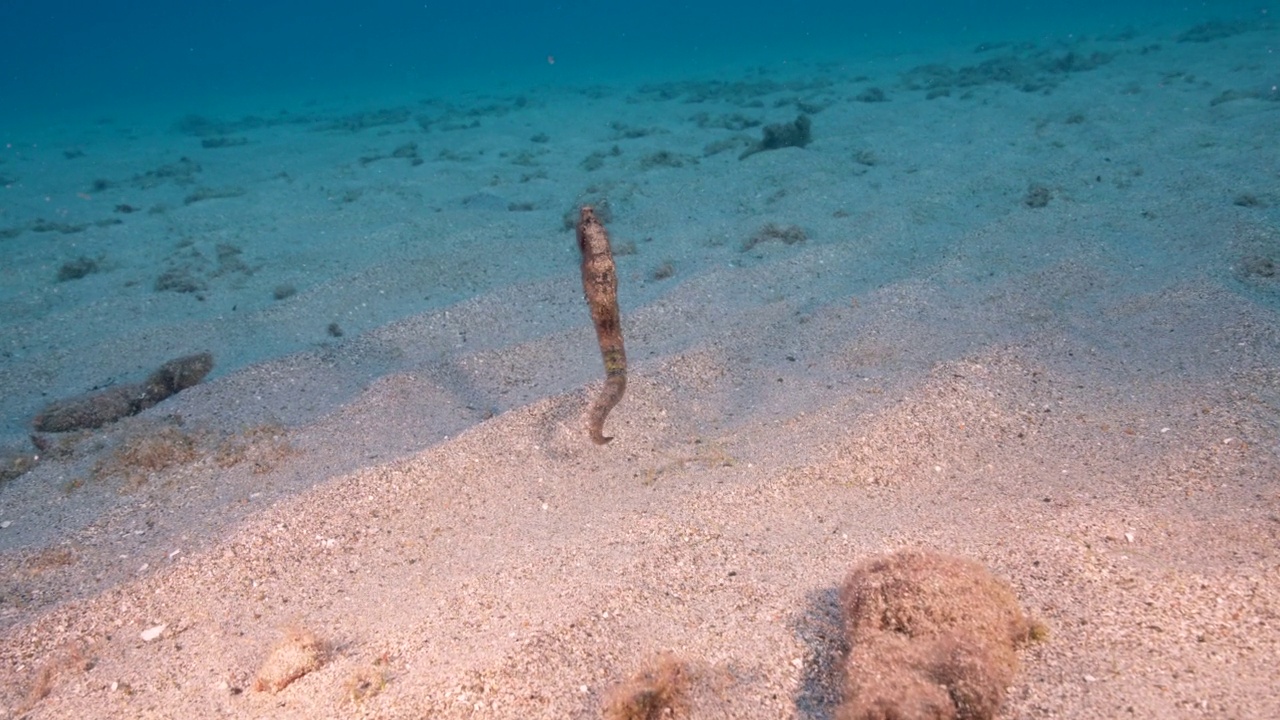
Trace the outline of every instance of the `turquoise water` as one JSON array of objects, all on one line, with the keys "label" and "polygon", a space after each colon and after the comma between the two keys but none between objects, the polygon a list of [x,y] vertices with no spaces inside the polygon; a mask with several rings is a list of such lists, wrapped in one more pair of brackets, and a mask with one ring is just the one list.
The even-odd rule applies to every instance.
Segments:
[{"label": "turquoise water", "polygon": [[[1135,267],[1175,261],[1275,304],[1269,223],[1274,215],[1274,111],[1280,73],[1269,10],[1252,2],[1164,3],[896,2],[888,6],[819,0],[746,3],[520,3],[296,2],[91,3],[9,0],[0,16],[0,361],[0,435],[24,439],[31,419],[48,400],[137,379],[172,357],[212,350],[218,376],[528,283],[567,282],[557,296],[575,302],[576,249],[564,215],[583,203],[611,202],[611,230],[627,243],[624,313],[663,298],[674,268],[679,282],[755,262],[743,247],[765,227],[802,226],[816,245],[879,246],[849,267],[861,280],[805,289],[814,304],[910,278],[968,237],[1044,238],[1046,256],[1058,251],[1054,222],[990,229],[1019,213],[1051,208],[1082,238],[1081,217],[1098,217],[1112,247]],[[803,150],[745,159],[769,125],[792,122],[798,112],[813,115],[814,141]],[[1215,244],[1188,241],[1175,253],[1143,244],[1143,238],[1203,234],[1235,222],[1259,224]],[[595,373],[592,368],[537,386],[541,394],[577,386]],[[575,303],[551,328],[583,326],[586,318]],[[1001,273],[1027,269],[992,255]],[[1215,32],[1186,37],[1208,20]]]},{"label": "turquoise water", "polygon": [[74,2],[67,0],[8,0],[0,28],[0,91],[5,111],[0,127],[77,112],[120,112],[292,98],[317,94],[366,98],[403,93],[447,93],[460,89],[535,88],[548,85],[631,80],[666,80],[745,63],[779,63],[789,59],[855,60],[900,53],[922,53],[995,40],[1064,40],[1082,34],[1119,32],[1132,25],[1180,27],[1205,19],[1256,19],[1268,11],[1256,2],[1169,3],[1165,2],[938,2],[854,3],[823,0],[744,3],[659,1],[627,3],[571,2],[324,2],[229,0],[225,2]]}]

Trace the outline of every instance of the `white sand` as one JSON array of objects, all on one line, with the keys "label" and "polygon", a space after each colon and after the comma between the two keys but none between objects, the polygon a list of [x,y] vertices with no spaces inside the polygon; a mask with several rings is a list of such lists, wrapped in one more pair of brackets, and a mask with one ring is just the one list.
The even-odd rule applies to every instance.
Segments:
[{"label": "white sand", "polygon": [[[164,127],[85,126],[12,146],[0,167],[7,180],[0,228],[120,218],[123,223],[71,233],[26,231],[3,241],[2,433],[16,449],[44,403],[111,383],[135,381],[168,357],[209,348],[219,362],[212,379],[138,416],[94,432],[0,490],[0,718],[597,717],[604,692],[665,650],[697,668],[694,717],[829,718],[838,700],[840,641],[833,591],[855,561],[899,547],[928,547],[977,558],[1006,580],[1051,634],[1028,650],[1003,714],[1010,718],[1280,718],[1280,282],[1259,260],[1280,261],[1275,30],[1258,28],[1212,43],[1175,43],[1173,31],[1047,49],[1055,56],[1111,52],[1113,60],[1089,71],[1041,75],[1042,92],[987,82],[934,99],[900,86],[901,72],[924,62],[973,65],[1003,52],[750,72],[726,80],[767,86],[616,88],[405,105],[436,122],[425,133],[413,119],[354,132],[316,132],[318,120],[378,108],[295,108],[316,121],[230,131],[250,144],[214,150]],[[608,197],[619,268],[631,382],[599,448],[588,441],[582,412],[603,375],[562,216],[577,202]],[[796,100],[815,105],[812,144],[736,159],[743,146],[705,157],[703,147],[737,133],[697,123],[696,113],[783,123],[796,117]],[[310,630],[327,645],[326,664],[276,694],[252,691],[254,674],[288,627]],[[183,461],[155,470],[104,465],[123,445],[176,426],[195,443]],[[186,156],[201,166],[188,185],[135,178]],[[807,241],[741,246],[767,222],[803,227]],[[154,290],[161,272],[184,263],[203,288],[193,294]],[[98,259],[98,273],[54,283],[60,265],[81,256]],[[240,196],[183,203],[200,187],[243,190]],[[420,158],[359,161],[415,142]],[[856,101],[869,86],[884,88],[890,102]],[[1035,184],[1050,192],[1044,208],[1024,202]],[[603,152],[598,171],[579,164]]]}]

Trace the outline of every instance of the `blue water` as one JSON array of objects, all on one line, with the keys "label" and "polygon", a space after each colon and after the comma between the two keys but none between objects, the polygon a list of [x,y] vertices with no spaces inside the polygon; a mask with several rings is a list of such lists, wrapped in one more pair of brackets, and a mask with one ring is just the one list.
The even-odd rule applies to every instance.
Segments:
[{"label": "blue water", "polygon": [[[104,2],[6,0],[0,13],[0,318],[5,324],[0,383],[9,382],[0,430],[21,437],[47,394],[61,397],[128,378],[178,355],[212,348],[221,374],[331,339],[323,328],[340,313],[348,337],[512,284],[573,276],[577,260],[562,215],[592,188],[626,184],[633,204],[614,227],[620,234],[655,240],[642,261],[684,260],[687,275],[735,256],[720,251],[769,222],[828,222],[867,208],[888,237],[935,242],[921,257],[1021,206],[1029,185],[1054,182],[1111,212],[1140,203],[1188,202],[1200,189],[1188,171],[1213,184],[1224,212],[1274,212],[1265,151],[1274,140],[1272,101],[1280,75],[1268,11],[1251,0],[1209,3],[1079,1],[1071,4],[905,0],[888,4],[808,0],[741,2],[475,2],[463,3],[222,0]],[[855,180],[814,198],[833,205],[818,214],[781,192],[754,208],[756,219],[721,197],[686,231],[674,211],[707,178],[741,179],[743,196],[763,193],[776,170],[755,178],[735,158],[759,129],[699,128],[684,104],[630,91],[639,83],[752,77],[756,67],[789,79],[841,82],[818,121],[812,166],[827,173],[872,149],[888,158],[870,181]],[[923,63],[969,65],[988,41],[1047,49],[1060,57],[1101,47],[1131,61],[1128,72],[1084,73],[1071,93],[1028,92],[990,81],[1017,99],[996,116],[983,95],[933,102],[899,85],[904,69]],[[454,281],[424,292],[412,281],[368,304],[347,280],[395,270],[396,261],[439,262],[425,236],[465,258],[498,227],[522,243],[494,266],[453,263]],[[304,120],[259,132],[253,122],[221,133],[247,147],[220,147],[174,125],[191,115],[216,122],[281,113]],[[705,107],[772,123],[792,118],[796,100],[768,90],[749,101],[720,98]],[[469,125],[456,121],[494,101],[513,108],[545,88],[579,88],[608,85],[616,97],[595,103],[589,93],[555,92],[520,119],[491,113]],[[317,319],[305,333],[272,321],[276,283],[315,293],[307,312]],[[1176,35],[1208,19],[1243,22],[1249,34],[1237,43],[1176,43]],[[147,357],[122,357],[100,350],[103,339],[76,324],[113,322]],[[388,108],[416,114],[348,133],[318,132],[323,124]],[[873,81],[902,103],[861,103],[856,96]],[[226,242],[245,252],[244,266],[223,272],[218,253]],[[101,271],[63,283],[61,270],[101,257]],[[173,269],[194,263],[197,283],[159,283]],[[890,214],[916,205],[926,208],[904,233]],[[616,124],[658,128],[620,141],[609,128]],[[649,282],[624,301],[643,303],[666,290]],[[1251,99],[1214,111],[1225,92]],[[644,165],[654,157],[685,169],[664,179],[663,163]],[[905,264],[874,282],[889,282],[916,269]],[[796,164],[793,179],[803,187],[811,168]],[[954,185],[929,185],[937,177],[950,166]],[[1160,161],[1172,155],[1187,163],[1182,171]],[[955,192],[944,213],[935,195]],[[231,320],[255,313],[259,326]],[[1222,144],[1238,151],[1200,153]]]},{"label": "blue water", "polygon": [[238,99],[319,95],[372,98],[385,94],[445,94],[460,89],[525,89],[549,84],[602,83],[714,73],[718,68],[745,63],[776,64],[790,58],[848,60],[1009,39],[1045,41],[1090,33],[1116,32],[1128,26],[1177,28],[1207,18],[1256,18],[1267,10],[1255,2],[1172,3],[1087,1],[1070,3],[901,1],[892,3],[827,0],[784,0],[752,2],[519,2],[491,0],[451,3],[377,0],[363,3],[287,0],[89,2],[68,0],[6,0],[0,24],[0,128],[40,121],[47,113],[69,117],[86,113],[235,104]]}]

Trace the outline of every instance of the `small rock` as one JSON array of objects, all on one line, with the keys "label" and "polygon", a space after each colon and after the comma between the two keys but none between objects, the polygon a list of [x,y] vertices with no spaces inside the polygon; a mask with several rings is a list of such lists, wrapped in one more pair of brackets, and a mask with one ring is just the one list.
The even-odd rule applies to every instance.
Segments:
[{"label": "small rock", "polygon": [[167,627],[167,624],[160,624],[147,629],[141,632],[140,635],[141,639],[146,642],[151,642],[159,638],[163,633]]},{"label": "small rock", "polygon": [[311,631],[298,627],[287,628],[283,638],[273,648],[267,659],[257,673],[254,684],[255,691],[279,692],[291,683],[307,674],[320,668],[324,664],[326,654],[324,645]]}]

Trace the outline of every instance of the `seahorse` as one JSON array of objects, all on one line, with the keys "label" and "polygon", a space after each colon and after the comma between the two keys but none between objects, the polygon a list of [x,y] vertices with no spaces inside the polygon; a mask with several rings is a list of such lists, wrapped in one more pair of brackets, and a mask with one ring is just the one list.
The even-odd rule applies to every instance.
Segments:
[{"label": "seahorse", "polygon": [[623,397],[626,386],[626,360],[617,297],[617,275],[607,232],[591,206],[582,206],[577,227],[577,238],[582,258],[581,270],[584,292],[596,331],[606,374],[605,384],[589,410],[589,433],[593,442],[600,445],[606,444],[614,438],[604,436],[603,427],[607,416]]}]

